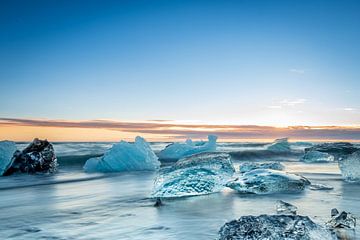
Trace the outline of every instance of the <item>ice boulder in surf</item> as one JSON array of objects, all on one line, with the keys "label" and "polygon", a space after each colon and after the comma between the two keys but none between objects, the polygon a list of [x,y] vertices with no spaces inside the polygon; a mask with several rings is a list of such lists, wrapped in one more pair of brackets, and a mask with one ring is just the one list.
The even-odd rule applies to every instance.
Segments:
[{"label": "ice boulder in surf", "polygon": [[208,142],[194,142],[190,140],[188,140],[184,143],[173,143],[169,145],[164,149],[160,151],[158,155],[160,159],[171,159],[175,160],[195,154],[205,152],[211,152],[216,150],[216,146],[217,136],[213,135],[209,135],[208,138]]},{"label": "ice boulder in surf", "polygon": [[280,163],[276,162],[256,163],[258,162],[245,162],[241,164],[240,165],[239,169],[241,173],[247,172],[256,169],[269,169],[278,170],[282,170],[286,167]]},{"label": "ice boulder in surf", "polygon": [[222,226],[219,232],[219,240],[256,240],[260,239],[275,240],[279,239],[298,240],[335,240],[336,238],[331,232],[331,231],[315,223],[307,216],[293,215],[267,215],[253,216],[243,216],[236,220],[231,221]]},{"label": "ice boulder in surf", "polygon": [[200,153],[178,160],[173,166],[164,168],[159,171],[159,175],[155,179],[153,191],[151,195],[153,197],[168,198],[201,195],[208,194],[221,191],[224,187],[225,183],[231,178],[235,171],[229,154],[215,152],[209,153]]},{"label": "ice boulder in surf", "polygon": [[317,150],[313,150],[311,151],[307,151],[300,159],[300,161],[308,163],[319,163],[324,162],[322,163],[328,162],[332,162],[335,160],[334,156],[328,153],[324,152],[316,151]]},{"label": "ice boulder in surf", "polygon": [[54,149],[52,144],[46,140],[41,140],[36,138],[22,151],[17,150],[14,154],[12,160],[11,166],[7,169],[4,175],[9,175],[17,172],[22,173],[27,173],[31,174],[38,173],[52,173],[56,171],[58,166],[56,157]]},{"label": "ice boulder in surf", "polygon": [[160,167],[160,163],[157,157],[146,140],[141,137],[137,136],[134,143],[130,143],[125,141],[122,141],[113,145],[102,157],[92,158],[87,161],[84,166],[84,170],[87,172],[113,172],[132,171],[151,170],[155,170]]},{"label": "ice boulder in surf", "polygon": [[299,175],[292,174],[275,170],[265,169],[256,169],[245,173],[241,176],[235,179],[228,182],[226,186],[235,190],[241,193],[269,194],[281,192],[299,192],[305,189],[305,186],[310,184],[309,180]]},{"label": "ice boulder in surf", "polygon": [[349,182],[356,181],[360,181],[360,150],[359,150],[347,156],[340,159],[338,163],[343,177],[346,181],[351,181]]},{"label": "ice boulder in surf", "polygon": [[0,141],[0,176],[2,176],[11,165],[12,163],[13,156],[16,150],[17,150],[16,145],[14,142],[10,141]]},{"label": "ice boulder in surf", "polygon": [[288,138],[280,138],[282,139],[277,139],[271,144],[267,147],[267,150],[275,152],[290,152],[291,150],[290,145],[288,141]]},{"label": "ice boulder in surf", "polygon": [[347,142],[336,142],[332,143],[321,143],[309,148],[305,148],[305,153],[312,151],[316,151],[324,153],[327,153],[333,156],[334,156],[335,160],[338,160],[357,151],[358,150],[360,150],[352,144]]}]

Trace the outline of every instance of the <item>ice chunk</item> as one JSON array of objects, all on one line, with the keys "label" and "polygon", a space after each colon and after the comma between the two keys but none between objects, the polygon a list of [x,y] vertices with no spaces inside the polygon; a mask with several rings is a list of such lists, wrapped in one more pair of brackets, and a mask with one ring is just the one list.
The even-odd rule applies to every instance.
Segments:
[{"label": "ice chunk", "polygon": [[324,184],[316,183],[312,183],[314,184],[311,184],[309,188],[312,190],[332,190],[333,188],[332,186]]},{"label": "ice chunk", "polygon": [[84,166],[84,170],[87,172],[113,172],[128,171],[151,170],[155,170],[160,167],[160,163],[157,157],[150,147],[150,145],[142,138],[137,136],[134,143],[129,143],[125,141],[122,141],[113,145],[102,157],[92,158],[87,161]]},{"label": "ice chunk", "polygon": [[334,156],[336,158],[334,159],[339,159],[345,156],[353,153],[359,149],[354,146],[353,144],[346,142],[337,142],[333,143],[326,143],[318,144],[314,146],[309,148],[305,148],[305,153],[306,153],[310,151],[318,151],[320,152],[327,153]]},{"label": "ice chunk", "polygon": [[160,197],[165,198],[189,196],[202,195],[220,191],[224,188],[224,184],[231,178],[235,171],[229,155],[225,153],[211,153],[200,153],[178,160],[173,166],[161,169],[154,183],[154,188],[152,193],[152,197]]},{"label": "ice chunk", "polygon": [[356,217],[352,214],[348,212],[342,211],[340,214],[336,208],[335,208],[331,210],[331,218],[326,224],[327,227],[335,233],[339,240],[340,239],[356,239],[355,234],[356,221]]},{"label": "ice chunk", "polygon": [[269,194],[273,193],[282,192],[298,192],[304,190],[306,185],[310,184],[309,180],[299,175],[292,174],[274,170],[264,169],[257,169],[245,173],[241,176],[227,183],[226,186],[235,190],[241,193]]},{"label": "ice chunk", "polygon": [[231,221],[222,226],[219,232],[219,240],[253,240],[264,239],[273,240],[277,239],[318,240],[327,240],[336,239],[334,235],[327,229],[315,223],[307,216],[291,215],[267,215],[253,216],[243,216],[237,220]]},{"label": "ice chunk", "polygon": [[357,151],[350,155],[346,157],[345,157],[338,162],[343,178],[347,181],[360,181],[360,151]]},{"label": "ice chunk", "polygon": [[0,141],[0,176],[2,176],[10,166],[11,166],[12,162],[13,155],[17,149],[15,143],[11,141]]},{"label": "ice chunk", "polygon": [[175,159],[175,160],[192,155],[197,153],[206,152],[211,152],[216,150],[216,144],[217,136],[213,135],[209,135],[208,138],[208,142],[193,142],[189,139],[184,143],[174,143],[169,145],[158,154],[159,158],[162,159]]},{"label": "ice chunk", "polygon": [[325,162],[333,162],[334,160],[334,156],[329,154],[325,152],[315,151],[317,150],[311,150],[313,151],[308,151],[304,154],[300,160],[301,161],[308,163]]},{"label": "ice chunk", "polygon": [[254,162],[245,162],[241,164],[240,165],[239,169],[241,173],[247,172],[256,169],[268,169],[279,170],[283,170],[284,168],[284,167],[281,163],[275,162],[260,163]]},{"label": "ice chunk", "polygon": [[268,150],[275,152],[290,152],[291,150],[290,145],[288,141],[288,138],[283,138],[279,139],[276,139],[272,144],[267,147],[267,151]]},{"label": "ice chunk", "polygon": [[280,199],[277,203],[276,210],[277,208],[277,214],[296,215],[298,209],[297,207],[289,203],[285,202],[281,200]]},{"label": "ice chunk", "polygon": [[5,175],[9,175],[16,172],[27,173],[33,174],[34,173],[52,173],[56,171],[58,166],[56,157],[53,145],[46,140],[41,140],[36,138],[22,151],[17,151],[14,153],[11,167],[5,172]]}]

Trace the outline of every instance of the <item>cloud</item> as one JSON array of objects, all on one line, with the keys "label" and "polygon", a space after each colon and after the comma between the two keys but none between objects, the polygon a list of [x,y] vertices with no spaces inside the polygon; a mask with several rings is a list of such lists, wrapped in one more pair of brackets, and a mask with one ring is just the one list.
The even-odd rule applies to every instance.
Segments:
[{"label": "cloud", "polygon": [[288,70],[292,73],[298,74],[302,74],[301,75],[305,73],[305,69],[298,69],[292,68],[294,69],[290,69]]},{"label": "cloud", "polygon": [[155,122],[129,122],[105,120],[72,121],[66,120],[27,119],[11,118],[0,118],[0,127],[5,126],[10,126],[15,127],[19,126],[38,127],[73,128],[105,129],[108,130],[140,134],[152,134],[160,137],[165,136],[176,138],[194,137],[195,138],[204,138],[209,134],[217,134],[220,138],[227,139],[260,139],[284,137],[288,137],[298,139],[343,139],[360,140],[360,126],[351,127],[337,126],[294,126],[281,128],[270,126],[244,125],[199,124],[190,124],[166,122],[159,121]]},{"label": "cloud", "polygon": [[343,108],[344,111],[355,111],[357,109],[348,107],[347,108]]}]

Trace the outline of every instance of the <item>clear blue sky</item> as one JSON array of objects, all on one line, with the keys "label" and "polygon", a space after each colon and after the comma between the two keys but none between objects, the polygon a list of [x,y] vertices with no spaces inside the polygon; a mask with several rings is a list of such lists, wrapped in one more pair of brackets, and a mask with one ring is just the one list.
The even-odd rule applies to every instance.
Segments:
[{"label": "clear blue sky", "polygon": [[0,1],[0,117],[66,119],[91,119],[144,120],[158,119],[175,120],[197,120],[202,122],[277,125],[360,125],[360,1],[241,1],[188,1],[184,0],[144,1],[35,1]]}]

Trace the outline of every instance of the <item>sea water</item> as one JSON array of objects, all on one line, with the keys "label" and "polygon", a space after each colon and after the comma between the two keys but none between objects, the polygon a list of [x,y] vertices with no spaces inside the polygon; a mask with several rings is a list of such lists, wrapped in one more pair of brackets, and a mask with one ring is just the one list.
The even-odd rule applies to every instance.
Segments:
[{"label": "sea water", "polygon": [[[257,195],[253,194],[240,194],[227,188],[223,192],[202,196],[165,200],[162,207],[154,207],[154,200],[149,198],[156,172],[133,172],[104,174],[94,173],[88,174],[83,172],[82,167],[87,158],[101,155],[113,144],[109,143],[55,143],[54,145],[60,164],[58,173],[50,175],[17,175],[0,178],[0,239],[158,239],[216,239],[220,228],[224,223],[244,215],[276,214],[276,200],[283,200],[298,207],[298,214],[310,216],[315,222],[322,223],[330,218],[330,209],[335,208],[360,216],[360,184],[343,182],[337,163],[326,163],[308,164],[299,161],[304,146],[294,145],[291,154],[275,154],[266,151],[266,144],[258,143],[220,143],[217,150],[231,153],[236,170],[242,161],[270,161],[279,160],[285,167],[285,171],[302,174],[314,183],[321,183],[333,186],[334,190],[316,191],[307,188],[303,193],[289,194]],[[167,143],[151,143],[152,148],[157,152],[165,147]],[[20,143],[17,148],[24,148],[26,143]],[[360,238],[359,228],[356,237]],[[170,161],[164,165],[172,165]]]}]

